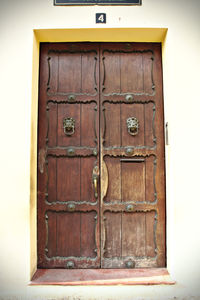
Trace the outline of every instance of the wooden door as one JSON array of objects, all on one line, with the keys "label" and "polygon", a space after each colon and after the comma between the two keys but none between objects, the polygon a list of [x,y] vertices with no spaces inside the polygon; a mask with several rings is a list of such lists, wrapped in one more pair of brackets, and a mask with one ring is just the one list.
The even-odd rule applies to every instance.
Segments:
[{"label": "wooden door", "polygon": [[71,43],[49,44],[41,44],[38,143],[38,268],[126,268],[159,267],[165,266],[165,188],[163,118],[161,52],[159,44],[115,43]]}]

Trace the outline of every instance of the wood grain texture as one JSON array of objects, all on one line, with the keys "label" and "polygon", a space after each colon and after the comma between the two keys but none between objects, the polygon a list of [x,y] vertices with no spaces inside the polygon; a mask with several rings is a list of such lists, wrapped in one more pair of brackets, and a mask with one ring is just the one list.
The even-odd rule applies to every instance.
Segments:
[{"label": "wood grain texture", "polygon": [[[120,72],[121,74],[120,67],[120,55],[118,54],[113,55],[112,53],[107,52],[106,51],[102,57],[103,61],[103,67],[102,71],[103,81],[104,92],[107,94],[112,93],[119,93],[121,92],[120,81]],[[113,81],[113,76],[114,74],[116,75]]]},{"label": "wood grain texture", "polygon": [[115,213],[105,212],[104,217],[105,215],[105,221],[104,219],[105,225],[105,231],[106,236],[105,243],[105,252],[104,257],[108,258],[117,257],[121,257],[122,253],[122,247],[121,243],[122,237],[122,227],[121,225],[122,217],[121,213]]},{"label": "wood grain texture", "polygon": [[82,213],[81,216],[81,230],[80,234],[81,238],[81,256],[84,257],[95,257],[97,253],[96,248],[97,245],[95,243],[95,219],[96,213],[93,211],[89,213]]},{"label": "wood grain texture", "polygon": [[81,163],[80,178],[81,181],[80,186],[80,201],[93,202],[97,201],[96,200],[94,196],[93,184],[92,179],[92,174],[96,161],[95,157],[81,157],[80,159]]},{"label": "wood grain texture", "polygon": [[49,147],[53,147],[57,146],[58,133],[57,132],[58,122],[57,118],[58,118],[57,104],[49,103],[48,106],[48,145]]},{"label": "wood grain texture", "polygon": [[143,54],[135,52],[137,53],[124,53],[120,55],[121,57],[121,93],[140,92],[144,91],[143,90],[143,73],[144,71],[142,67],[142,55]]},{"label": "wood grain texture", "polygon": [[122,217],[122,256],[132,256],[141,257],[146,255],[145,250],[145,214],[141,212],[142,213],[124,213]]},{"label": "wood grain texture", "polygon": [[[120,267],[125,267],[124,261],[125,262],[132,257],[139,267],[141,265],[140,260],[143,260],[143,266],[150,264],[151,265],[150,261],[148,262],[149,257],[156,258],[156,253],[155,236],[156,234],[154,226],[155,211],[145,212],[132,212],[134,213],[109,212],[107,211],[104,213],[105,235],[106,233],[104,258],[106,258],[103,262],[107,267],[111,266]],[[152,260],[152,266],[156,263]],[[110,265],[108,260],[105,260],[109,257]],[[146,260],[145,262],[144,257]]]},{"label": "wood grain texture", "polygon": [[80,158],[62,158],[62,157],[57,159],[57,197],[58,201],[65,201],[63,202],[72,201],[80,201]]},{"label": "wood grain texture", "polygon": [[105,136],[105,146],[121,146],[121,106],[120,104],[116,105],[114,105],[110,103],[106,103],[104,104],[105,110],[106,129]]},{"label": "wood grain texture", "polygon": [[66,53],[60,53],[58,57],[59,57],[58,64],[59,73],[58,78],[58,90],[59,92],[70,93],[80,93],[81,91],[81,75],[82,75],[80,71],[81,69],[81,57],[80,53],[68,53],[66,56]]},{"label": "wood grain texture", "polygon": [[92,104],[81,104],[81,114],[80,112],[81,119],[80,123],[81,121],[80,144],[81,146],[94,147],[95,147],[96,143],[95,144],[96,131],[95,124],[94,126],[96,112],[95,111],[95,103],[90,103]]},{"label": "wood grain texture", "polygon": [[50,259],[57,256],[62,257],[74,256],[77,257],[96,257],[95,248],[95,218],[96,213],[94,211],[81,213],[79,212],[73,213],[65,212],[61,212],[47,211],[48,220],[47,218],[48,236],[46,250],[48,258]]},{"label": "wood grain texture", "polygon": [[131,162],[126,161],[128,162],[121,162],[121,167],[122,173],[121,171],[122,189],[122,201],[127,202],[140,202],[145,201],[145,162]]},{"label": "wood grain texture", "polygon": [[57,162],[56,158],[52,157],[49,157],[48,160],[48,200],[49,202],[53,202],[57,200],[57,171],[56,173],[57,167]]},{"label": "wood grain texture", "polygon": [[76,256],[80,257],[80,214],[79,212],[71,213],[63,213],[61,212],[57,214],[57,255],[60,257]]}]

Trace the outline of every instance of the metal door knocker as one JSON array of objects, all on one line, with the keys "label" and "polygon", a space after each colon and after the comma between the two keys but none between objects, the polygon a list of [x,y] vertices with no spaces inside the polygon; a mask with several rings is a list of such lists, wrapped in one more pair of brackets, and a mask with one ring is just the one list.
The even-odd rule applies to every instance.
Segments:
[{"label": "metal door knocker", "polygon": [[137,118],[133,117],[130,117],[126,120],[128,132],[130,135],[134,135],[133,136],[138,134],[139,126],[139,120],[138,122]]},{"label": "metal door knocker", "polygon": [[73,118],[67,117],[69,118],[65,118],[63,121],[63,125],[64,133],[69,136],[73,135],[75,130],[75,120]]}]

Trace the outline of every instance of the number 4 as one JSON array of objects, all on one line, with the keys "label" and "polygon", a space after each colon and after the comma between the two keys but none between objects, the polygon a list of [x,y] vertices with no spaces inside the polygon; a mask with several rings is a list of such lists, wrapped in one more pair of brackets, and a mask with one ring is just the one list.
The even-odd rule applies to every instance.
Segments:
[{"label": "number 4", "polygon": [[104,16],[105,15],[101,14],[98,19],[99,21],[104,22]]},{"label": "number 4", "polygon": [[96,13],[96,23],[106,23],[106,14],[104,13]]}]

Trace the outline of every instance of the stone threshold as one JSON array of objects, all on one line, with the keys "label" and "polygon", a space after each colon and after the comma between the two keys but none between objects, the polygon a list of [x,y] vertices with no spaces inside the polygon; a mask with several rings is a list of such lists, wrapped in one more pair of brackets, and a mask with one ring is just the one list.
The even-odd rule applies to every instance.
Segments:
[{"label": "stone threshold", "polygon": [[29,285],[33,286],[36,285],[64,285],[73,286],[96,285],[159,285],[172,285],[177,283],[171,279],[169,274],[166,268],[149,268],[147,269],[96,269],[38,269],[35,273]]}]

